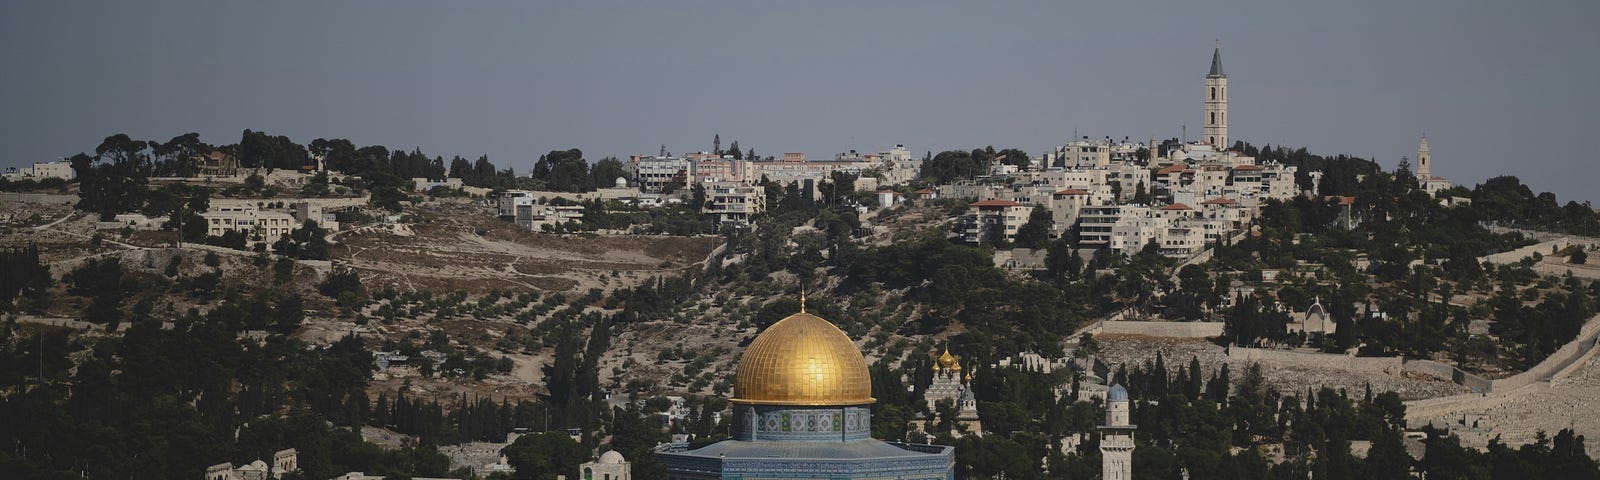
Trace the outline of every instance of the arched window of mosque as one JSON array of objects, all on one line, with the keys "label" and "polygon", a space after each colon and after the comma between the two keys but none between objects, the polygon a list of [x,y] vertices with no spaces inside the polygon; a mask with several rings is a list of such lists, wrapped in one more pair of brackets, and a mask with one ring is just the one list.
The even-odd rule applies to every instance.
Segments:
[{"label": "arched window of mosque", "polygon": [[592,468],[585,467],[584,472],[584,480],[593,480],[593,472]]}]

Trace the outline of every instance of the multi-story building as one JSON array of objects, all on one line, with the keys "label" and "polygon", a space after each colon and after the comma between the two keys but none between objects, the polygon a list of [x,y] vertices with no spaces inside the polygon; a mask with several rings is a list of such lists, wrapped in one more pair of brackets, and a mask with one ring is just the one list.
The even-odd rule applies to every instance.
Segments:
[{"label": "multi-story building", "polygon": [[236,231],[246,236],[248,240],[270,243],[276,241],[283,235],[287,235],[301,224],[290,213],[264,210],[246,203],[232,206],[215,207],[200,214],[207,224],[207,236],[223,236],[229,231]]},{"label": "multi-story building", "polygon": [[534,197],[533,192],[522,190],[508,190],[501,193],[497,200],[497,215],[503,219],[511,219],[517,216],[517,208],[521,206],[532,205],[538,202],[538,198]]},{"label": "multi-story building", "polygon": [[58,161],[56,162],[43,162],[35,163],[30,166],[20,168],[8,167],[3,175],[4,179],[13,181],[24,180],[40,180],[54,178],[65,180],[71,180],[75,177],[75,173],[68,161]]},{"label": "multi-story building", "polygon": [[576,205],[526,204],[517,204],[515,208],[513,222],[520,227],[538,231],[547,225],[559,225],[575,221],[582,222],[584,206]]},{"label": "multi-story building", "polygon": [[692,174],[690,161],[686,158],[667,156],[647,156],[635,155],[630,157],[628,169],[635,177],[639,183],[641,191],[647,193],[661,193],[683,187],[688,185]]},{"label": "multi-story building", "polygon": [[1120,205],[1096,205],[1081,207],[1077,221],[1078,239],[1080,245],[1091,246],[1109,246],[1116,226],[1123,216],[1124,206]]},{"label": "multi-story building", "polygon": [[990,199],[969,204],[973,211],[963,216],[958,223],[959,232],[965,242],[976,244],[992,238],[995,234],[1002,236],[1005,241],[1014,241],[1018,229],[1028,221],[1031,207],[1015,201],[999,199]]},{"label": "multi-story building", "polygon": [[754,216],[766,210],[766,199],[764,187],[756,185],[750,185],[738,182],[714,182],[706,184],[706,200],[703,207],[703,213],[713,217],[719,225],[728,225],[740,227],[748,226]]},{"label": "multi-story building", "polygon": [[1104,167],[1110,164],[1113,147],[1110,142],[1100,141],[1077,140],[1068,143],[1059,148],[1046,158],[1050,167],[1059,168],[1093,168]]}]

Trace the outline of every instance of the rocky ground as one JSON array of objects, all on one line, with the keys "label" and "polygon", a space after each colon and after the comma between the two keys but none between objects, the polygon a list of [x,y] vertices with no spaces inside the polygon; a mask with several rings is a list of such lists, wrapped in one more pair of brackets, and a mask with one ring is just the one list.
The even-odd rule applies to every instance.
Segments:
[{"label": "rocky ground", "polygon": [[[1495,394],[1475,400],[1452,413],[1425,418],[1412,418],[1408,420],[1413,427],[1428,424],[1447,427],[1460,436],[1464,445],[1483,448],[1497,436],[1504,444],[1515,445],[1534,442],[1538,433],[1542,431],[1551,438],[1562,428],[1572,428],[1580,435],[1593,439],[1600,434],[1600,415],[1594,415],[1600,407],[1600,357],[1591,357],[1566,377],[1546,383],[1537,383],[1509,392]],[[1591,456],[1600,456],[1600,441],[1586,441],[1586,449]]]}]

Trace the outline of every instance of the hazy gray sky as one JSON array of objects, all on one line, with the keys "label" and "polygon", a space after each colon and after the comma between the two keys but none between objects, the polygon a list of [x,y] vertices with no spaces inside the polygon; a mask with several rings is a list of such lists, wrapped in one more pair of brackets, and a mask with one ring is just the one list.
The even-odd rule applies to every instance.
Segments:
[{"label": "hazy gray sky", "polygon": [[1429,135],[1437,174],[1469,186],[1496,174],[1515,174],[1536,189],[1568,199],[1600,201],[1596,188],[1600,122],[1600,2],[1353,1],[1229,3],[1220,8],[1208,2],[650,2],[74,2],[9,0],[0,7],[0,164],[19,165],[90,151],[108,134],[163,141],[193,130],[211,144],[235,143],[246,128],[290,136],[303,144],[321,136],[464,157],[486,154],[498,165],[525,171],[542,151],[577,147],[593,160],[608,155],[709,150],[713,133],[767,155],[802,150],[814,159],[851,149],[878,151],[902,142],[915,152],[994,145],[1039,153],[1073,134],[1136,138],[1200,136],[1202,86],[1214,39],[1220,39],[1230,84],[1230,134],[1235,140],[1309,147],[1314,153],[1374,156],[1387,166],[1414,154],[1420,134]]}]

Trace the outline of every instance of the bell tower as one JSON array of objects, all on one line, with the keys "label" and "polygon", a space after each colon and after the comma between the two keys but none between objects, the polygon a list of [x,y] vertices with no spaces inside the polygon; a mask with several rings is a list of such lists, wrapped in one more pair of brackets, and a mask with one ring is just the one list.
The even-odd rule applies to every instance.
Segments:
[{"label": "bell tower", "polygon": [[1220,58],[1220,41],[1214,50],[1210,70],[1205,79],[1205,87],[1206,91],[1204,133],[1205,141],[1219,151],[1229,147],[1227,120],[1228,79],[1223,70]]},{"label": "bell tower", "polygon": [[1426,182],[1432,178],[1431,171],[1431,154],[1426,137],[1427,136],[1423,136],[1420,143],[1419,149],[1417,152],[1417,166],[1416,174],[1419,181]]}]

